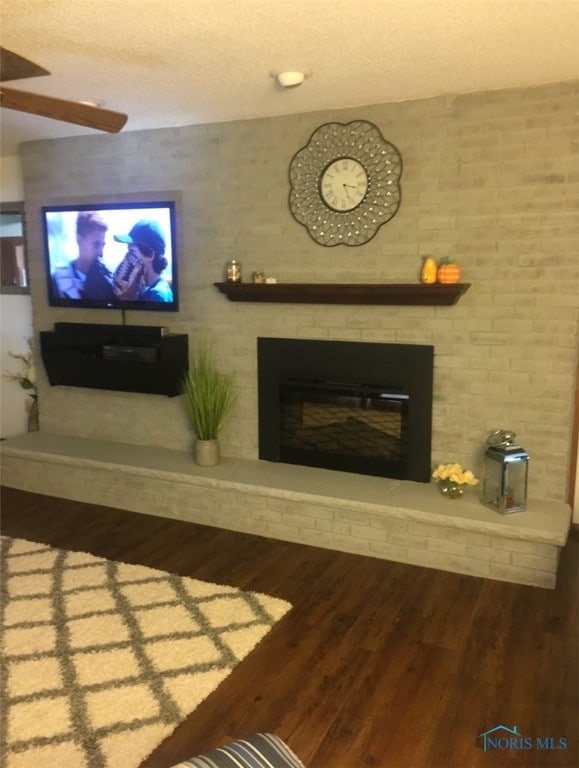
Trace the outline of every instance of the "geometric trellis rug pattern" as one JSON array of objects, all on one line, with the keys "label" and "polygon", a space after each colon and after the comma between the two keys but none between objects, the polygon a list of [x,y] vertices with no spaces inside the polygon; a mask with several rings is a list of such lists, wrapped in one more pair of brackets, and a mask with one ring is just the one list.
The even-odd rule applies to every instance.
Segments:
[{"label": "geometric trellis rug pattern", "polygon": [[1,537],[1,585],[0,630],[2,634],[1,659],[0,723],[2,766],[12,768],[135,768],[219,685],[292,606],[285,601],[261,594],[174,575],[147,567],[111,561],[87,553],[62,550],[26,540]]}]

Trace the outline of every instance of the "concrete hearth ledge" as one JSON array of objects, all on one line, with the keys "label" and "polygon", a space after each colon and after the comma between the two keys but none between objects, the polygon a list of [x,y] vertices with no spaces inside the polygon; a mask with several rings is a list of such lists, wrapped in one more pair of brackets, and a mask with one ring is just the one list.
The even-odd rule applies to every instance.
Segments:
[{"label": "concrete hearth ledge", "polygon": [[[210,469],[195,466],[191,453],[38,432],[10,438],[1,443],[1,453],[4,457],[56,465],[103,470],[135,477],[143,477],[211,489],[227,490],[295,502],[313,503],[335,509],[354,510],[384,517],[443,526],[518,540],[560,546],[565,544],[570,526],[571,510],[567,504],[550,500],[530,499],[526,512],[503,516],[484,506],[479,500],[480,488],[469,488],[460,500],[444,499],[434,485],[403,481],[255,460],[223,458],[221,464]],[[2,471],[2,483],[10,487],[11,477]]]}]

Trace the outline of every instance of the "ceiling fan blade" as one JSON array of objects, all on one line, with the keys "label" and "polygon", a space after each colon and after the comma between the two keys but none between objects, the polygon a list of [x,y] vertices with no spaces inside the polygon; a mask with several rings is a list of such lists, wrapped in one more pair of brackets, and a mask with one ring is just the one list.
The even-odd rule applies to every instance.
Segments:
[{"label": "ceiling fan blade", "polygon": [[12,89],[0,85],[0,106],[27,113],[84,126],[111,133],[117,133],[122,129],[127,120],[127,115],[121,113],[108,110],[75,102]]},{"label": "ceiling fan blade", "polygon": [[49,75],[49,71],[17,54],[0,46],[0,82],[40,76]]}]

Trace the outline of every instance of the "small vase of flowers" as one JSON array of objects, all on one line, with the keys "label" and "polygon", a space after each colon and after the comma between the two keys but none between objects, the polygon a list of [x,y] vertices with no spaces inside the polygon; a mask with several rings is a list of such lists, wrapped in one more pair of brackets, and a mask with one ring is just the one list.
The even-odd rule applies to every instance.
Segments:
[{"label": "small vase of flowers", "polygon": [[432,477],[438,481],[438,486],[442,494],[447,498],[455,499],[461,497],[464,492],[464,486],[472,486],[477,485],[479,481],[470,470],[464,470],[460,464],[456,463],[440,464],[435,470]]},{"label": "small vase of flowers", "polygon": [[28,353],[17,353],[9,351],[9,356],[22,362],[22,372],[5,374],[4,377],[12,381],[16,381],[27,393],[30,398],[28,409],[28,431],[38,431],[39,426],[38,419],[38,402],[36,386],[36,371],[33,359],[33,338],[29,336],[26,340],[28,347]]}]

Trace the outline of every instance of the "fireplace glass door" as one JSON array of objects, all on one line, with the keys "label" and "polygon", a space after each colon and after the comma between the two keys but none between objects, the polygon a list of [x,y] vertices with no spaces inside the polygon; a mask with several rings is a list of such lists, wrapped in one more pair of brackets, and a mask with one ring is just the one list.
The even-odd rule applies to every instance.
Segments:
[{"label": "fireplace glass door", "polygon": [[407,431],[409,395],[404,387],[319,380],[305,380],[290,378],[280,384],[280,460],[288,463],[301,464],[395,478],[405,478],[407,470],[408,437]]},{"label": "fireplace glass door", "polygon": [[434,347],[426,345],[386,344],[370,342],[258,338],[258,355],[259,459],[426,483],[431,481],[431,433]]}]

